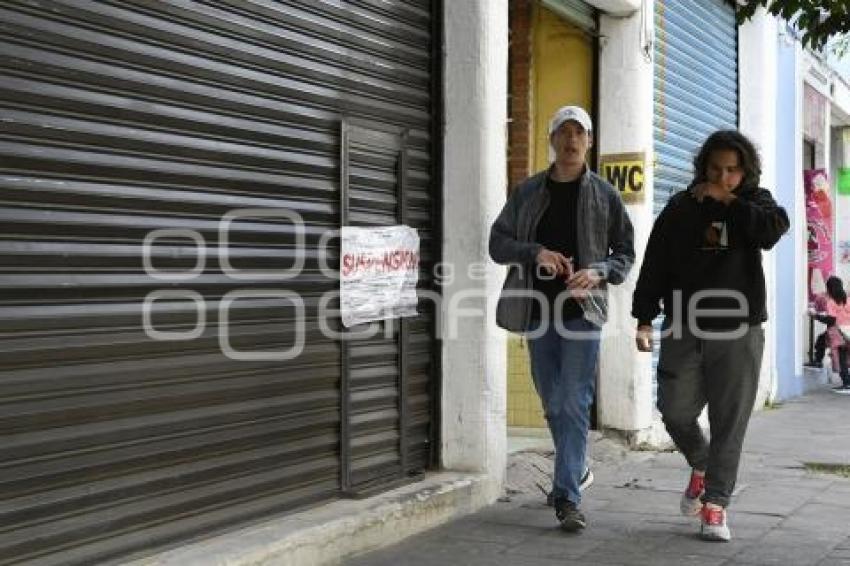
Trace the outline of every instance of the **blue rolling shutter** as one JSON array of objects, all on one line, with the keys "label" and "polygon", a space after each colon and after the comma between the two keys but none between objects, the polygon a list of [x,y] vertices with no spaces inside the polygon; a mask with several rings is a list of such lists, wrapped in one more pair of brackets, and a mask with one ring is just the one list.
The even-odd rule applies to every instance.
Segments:
[{"label": "blue rolling shutter", "polygon": [[[656,166],[655,171],[653,212],[657,217],[671,195],[687,186],[693,176],[693,158],[700,146],[710,133],[720,128],[738,128],[738,79],[737,30],[734,7],[724,0],[655,0],[654,134]],[[653,381],[658,361],[658,339],[653,354]],[[655,330],[660,331],[661,319],[655,319]]]},{"label": "blue rolling shutter", "polygon": [[656,0],[656,9],[654,142],[656,155],[654,212],[657,216],[671,195],[685,187],[692,178],[692,162],[695,152],[710,133],[721,128],[736,128],[738,121],[738,89],[737,30],[734,7],[723,0]]}]

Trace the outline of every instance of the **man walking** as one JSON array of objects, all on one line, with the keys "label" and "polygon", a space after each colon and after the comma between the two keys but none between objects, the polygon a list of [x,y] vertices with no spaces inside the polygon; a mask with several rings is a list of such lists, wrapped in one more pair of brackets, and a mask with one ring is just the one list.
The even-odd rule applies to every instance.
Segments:
[{"label": "man walking", "polygon": [[586,518],[580,510],[580,486],[585,468],[585,457],[590,408],[594,395],[600,332],[607,313],[606,285],[622,283],[634,261],[633,228],[618,193],[610,184],[588,169],[585,158],[592,143],[592,124],[589,115],[581,107],[565,106],[557,111],[550,122],[549,139],[555,160],[550,167],[524,181],[513,191],[491,230],[489,248],[493,261],[511,266],[497,308],[497,324],[510,331],[528,334],[531,371],[555,445],[555,471],[551,493],[557,519],[565,531],[577,531],[586,527]]},{"label": "man walking", "polygon": [[[658,406],[669,434],[692,468],[689,484],[681,499],[681,513],[701,517],[701,538],[723,542],[732,539],[725,513],[735,485],[743,441],[757,391],[764,341],[763,323],[767,318],[761,250],[770,249],[789,228],[788,216],[765,189],[759,188],[760,160],[752,143],[738,131],[716,131],[706,141],[694,159],[695,179],[688,188],[672,196],[653,226],[633,299],[632,315],[638,320],[637,348],[648,353],[652,348],[652,321],[660,312],[659,301],[663,301],[665,315],[658,368]],[[711,442],[705,440],[697,419],[707,404]]]}]

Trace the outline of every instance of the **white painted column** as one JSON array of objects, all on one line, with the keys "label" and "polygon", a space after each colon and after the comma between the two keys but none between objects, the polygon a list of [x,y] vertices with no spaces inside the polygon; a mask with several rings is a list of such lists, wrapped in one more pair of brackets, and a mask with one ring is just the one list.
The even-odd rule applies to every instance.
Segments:
[{"label": "white painted column", "polygon": [[[777,138],[776,118],[777,82],[777,43],[778,27],[777,20],[760,8],[753,18],[739,28],[739,129],[754,142],[759,150],[762,161],[761,186],[772,191],[776,198]],[[763,253],[763,266],[766,281],[768,322],[765,326],[765,345],[758,392],[755,404],[756,408],[763,407],[766,400],[774,398],[777,386],[776,348],[776,260],[774,251]]]},{"label": "white painted column", "polygon": [[[498,496],[504,479],[506,460],[506,335],[495,326],[495,304],[504,276],[504,269],[489,261],[487,250],[489,228],[505,201],[506,182],[506,122],[508,39],[508,0],[465,0],[445,2],[445,96],[443,258],[454,270],[454,280],[444,286],[443,324],[441,456],[443,467],[450,470],[486,473],[492,480],[491,500]],[[469,267],[474,264],[480,268],[470,273]]]},{"label": "white painted column", "polygon": [[641,30],[642,20],[640,10],[625,18],[600,16],[600,32],[603,37],[599,60],[600,85],[598,138],[600,155],[622,153],[645,152],[647,156],[644,185],[646,192],[642,203],[625,205],[635,229],[636,263],[625,283],[610,288],[610,304],[609,321],[604,329],[601,347],[598,404],[599,426],[626,431],[636,431],[649,428],[653,421],[651,363],[651,354],[638,353],[634,344],[635,321],[631,316],[631,302],[641,261],[652,225],[653,179],[653,64],[641,49],[641,42],[651,50],[653,2],[647,2],[643,23],[647,29]]},{"label": "white painted column", "polygon": [[[796,93],[796,115],[797,133],[795,163],[795,182],[796,188],[793,197],[793,211],[788,209],[791,225],[789,233],[794,246],[794,271],[793,276],[796,283],[793,311],[798,324],[793,330],[795,339],[794,368],[795,375],[803,375],[805,335],[807,336],[808,319],[806,314],[808,305],[808,275],[807,224],[805,200],[805,190],[802,172],[804,168],[802,146],[804,125],[804,79],[807,66],[803,48],[799,42],[795,40],[794,45],[796,64],[796,83],[798,87]],[[784,332],[792,329],[782,328]]]},{"label": "white painted column", "polygon": [[[832,166],[832,137],[831,133],[832,115],[832,106],[831,101],[828,97],[825,107],[823,127],[824,129],[824,158],[822,167],[827,172],[830,184],[834,183],[834,177],[831,176]],[[831,199],[834,195],[830,195]]]},{"label": "white painted column", "polygon": [[833,137],[832,166],[831,178],[832,184],[835,189],[833,193],[834,197],[835,222],[834,226],[835,240],[836,275],[844,281],[846,286],[850,278],[850,264],[840,262],[842,250],[839,246],[840,242],[850,241],[850,196],[841,195],[837,190],[839,169],[850,165],[850,128],[844,127],[835,130]]},{"label": "white painted column", "polygon": [[[834,227],[835,241],[836,275],[847,283],[850,278],[850,263],[844,263],[840,261],[842,251],[838,243],[850,241],[850,196],[840,194],[837,189],[839,169],[850,166],[850,127],[840,126],[834,129],[832,135],[832,155],[830,176],[833,187],[835,219]],[[842,78],[834,76],[832,80],[832,106],[836,117],[845,117],[839,123],[846,124],[846,118],[850,113],[850,85]]]}]

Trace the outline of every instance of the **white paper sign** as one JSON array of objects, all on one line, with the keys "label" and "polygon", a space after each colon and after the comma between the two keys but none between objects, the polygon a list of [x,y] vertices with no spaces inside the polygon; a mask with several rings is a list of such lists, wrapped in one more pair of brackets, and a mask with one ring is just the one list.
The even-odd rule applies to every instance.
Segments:
[{"label": "white paper sign", "polygon": [[347,327],[374,321],[416,315],[417,296],[416,289],[418,278],[420,242],[416,229],[400,225],[388,227],[342,227],[340,268],[341,284],[341,315],[343,324]]}]

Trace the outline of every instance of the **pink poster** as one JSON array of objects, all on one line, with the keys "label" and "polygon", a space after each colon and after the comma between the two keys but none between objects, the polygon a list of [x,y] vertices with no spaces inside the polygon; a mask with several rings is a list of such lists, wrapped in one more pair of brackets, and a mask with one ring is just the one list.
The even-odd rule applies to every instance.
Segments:
[{"label": "pink poster", "polygon": [[804,170],[804,182],[806,198],[808,265],[808,279],[809,303],[814,302],[815,296],[825,293],[825,281],[834,272],[832,204],[829,194],[829,184],[826,172],[822,169]]}]

